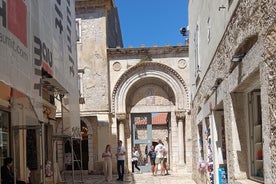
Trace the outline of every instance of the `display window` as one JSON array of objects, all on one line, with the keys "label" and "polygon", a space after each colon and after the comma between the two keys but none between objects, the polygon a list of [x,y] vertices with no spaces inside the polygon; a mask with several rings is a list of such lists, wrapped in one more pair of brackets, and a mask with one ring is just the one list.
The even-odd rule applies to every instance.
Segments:
[{"label": "display window", "polygon": [[250,143],[251,141],[250,147],[251,173],[251,178],[255,180],[262,181],[264,180],[263,161],[263,146],[262,129],[262,125],[261,104],[261,100],[260,91],[258,90],[253,90],[249,95],[249,100],[250,120],[249,124],[250,126]]},{"label": "display window", "polygon": [[10,142],[10,136],[9,131],[10,133],[9,122],[9,112],[0,110],[0,164],[3,165],[3,161],[6,157],[10,156],[10,146],[9,148]]}]

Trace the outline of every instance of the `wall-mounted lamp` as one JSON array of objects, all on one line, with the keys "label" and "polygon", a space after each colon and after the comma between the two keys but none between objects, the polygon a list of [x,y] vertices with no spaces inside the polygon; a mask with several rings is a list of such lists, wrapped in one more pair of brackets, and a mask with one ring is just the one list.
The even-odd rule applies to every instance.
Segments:
[{"label": "wall-mounted lamp", "polygon": [[189,30],[188,25],[186,29],[186,27],[179,28],[181,29],[179,30],[182,35],[184,36],[188,36],[189,32]]},{"label": "wall-mounted lamp", "polygon": [[231,62],[241,62],[244,57],[246,54],[247,53],[241,53],[243,54],[233,56],[231,60]]}]

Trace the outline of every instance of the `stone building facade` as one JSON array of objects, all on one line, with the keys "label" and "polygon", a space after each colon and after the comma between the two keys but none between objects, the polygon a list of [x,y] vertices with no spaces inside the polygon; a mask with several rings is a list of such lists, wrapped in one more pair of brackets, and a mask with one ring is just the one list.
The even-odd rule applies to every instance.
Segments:
[{"label": "stone building facade", "polygon": [[[141,145],[140,150],[142,154],[147,146],[148,147],[159,139],[163,140],[169,151],[170,168],[175,171],[185,170],[190,171],[191,165],[191,130],[190,120],[188,112],[190,107],[188,86],[189,84],[189,71],[188,46],[174,46],[143,48],[122,48],[123,46],[117,9],[112,0],[91,1],[93,0],[80,1],[76,0],[76,15],[79,33],[78,51],[78,55],[80,83],[80,91],[85,103],[80,106],[81,120],[87,128],[87,170],[90,172],[102,173],[102,160],[101,156],[107,144],[111,144],[113,154],[116,154],[117,140],[122,140],[127,150],[126,161],[126,168],[131,169],[131,147],[137,145]],[[149,123],[152,117],[152,113],[168,113],[169,120],[165,125],[155,126],[150,123],[145,126],[139,126],[146,129],[151,126],[149,137],[142,140],[138,140],[139,135],[145,136],[145,132],[141,133],[137,128],[140,124],[135,124],[137,117],[139,120],[147,119]],[[154,138],[158,129],[165,134]],[[116,172],[116,161],[114,156],[113,165],[113,171]]]},{"label": "stone building facade", "polygon": [[88,163],[88,165],[83,168],[86,170],[99,172],[98,165],[101,166],[101,155],[106,145],[109,141],[107,136],[110,131],[108,127],[110,122],[109,101],[109,87],[107,53],[107,48],[110,47],[122,46],[122,41],[117,10],[112,1],[101,0],[96,2],[91,0],[83,1],[76,0],[76,18],[78,34],[77,50],[78,54],[79,82],[81,98],[84,98],[84,103],[80,105],[80,113],[82,122],[87,130],[84,140],[83,153],[84,159],[83,164]]},{"label": "stone building facade", "polygon": [[[190,129],[189,117],[188,113],[189,107],[189,93],[187,85],[189,75],[188,50],[187,46],[181,46],[169,47],[135,48],[113,48],[108,49],[110,83],[111,113],[114,114],[112,121],[117,123],[111,125],[113,129],[117,131],[117,135],[119,139],[125,140],[125,145],[128,149],[128,158],[131,158],[131,146],[135,142],[132,136],[133,131],[132,126],[133,122],[131,117],[137,114],[158,112],[160,113],[165,112],[170,114],[167,125],[161,130],[153,127],[152,132],[166,132],[163,136],[157,137],[152,137],[150,144],[158,139],[162,140],[169,150],[170,168],[175,171],[184,170],[188,171],[191,166],[190,160],[188,159],[191,154]],[[123,118],[117,118],[123,113]]]},{"label": "stone building facade", "polygon": [[210,2],[189,0],[189,21],[190,75],[192,128],[193,136],[193,177],[196,182],[201,183],[211,182],[219,184],[226,176],[229,183],[276,183],[275,164],[275,129],[276,113],[275,103],[276,91],[275,84],[276,78],[275,45],[276,33],[275,1],[270,0],[264,1],[226,0],[221,2],[214,1]]}]

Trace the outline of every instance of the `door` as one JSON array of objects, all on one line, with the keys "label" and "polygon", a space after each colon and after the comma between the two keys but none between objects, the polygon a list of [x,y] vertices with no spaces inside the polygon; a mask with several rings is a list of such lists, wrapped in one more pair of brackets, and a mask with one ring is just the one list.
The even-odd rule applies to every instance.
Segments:
[{"label": "door", "polygon": [[132,134],[132,145],[135,146],[138,150],[140,154],[138,161],[138,167],[144,172],[149,172],[151,167],[147,157],[148,152],[150,147],[152,143],[152,130],[151,113],[141,113],[137,114],[131,114]]}]

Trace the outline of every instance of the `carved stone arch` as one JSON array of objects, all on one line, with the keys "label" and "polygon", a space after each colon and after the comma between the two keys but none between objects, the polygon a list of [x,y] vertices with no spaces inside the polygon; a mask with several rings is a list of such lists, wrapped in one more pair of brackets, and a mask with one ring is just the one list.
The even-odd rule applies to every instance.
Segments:
[{"label": "carved stone arch", "polygon": [[188,87],[183,79],[180,74],[175,71],[175,70],[168,66],[163,64],[150,62],[145,62],[147,63],[142,63],[138,64],[131,68],[122,75],[118,80],[113,90],[112,95],[112,113],[126,113],[126,106],[125,102],[128,92],[132,85],[141,79],[150,78],[157,78],[165,82],[169,86],[170,86],[174,93],[176,102],[175,103],[175,110],[181,110],[181,111],[189,109],[189,98]]}]

